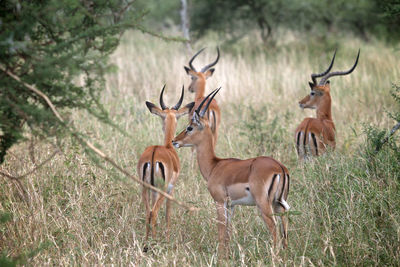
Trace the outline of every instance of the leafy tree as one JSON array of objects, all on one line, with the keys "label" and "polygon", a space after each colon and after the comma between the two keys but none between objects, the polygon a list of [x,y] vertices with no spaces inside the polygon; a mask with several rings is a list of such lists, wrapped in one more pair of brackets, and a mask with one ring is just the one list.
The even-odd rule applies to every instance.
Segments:
[{"label": "leafy tree", "polygon": [[337,0],[333,1],[327,0],[292,1],[286,0],[204,0],[192,2],[191,18],[192,28],[198,38],[211,29],[220,32],[224,32],[233,39],[246,35],[251,28],[259,28],[262,41],[267,42],[273,40],[274,32],[280,27],[301,31],[306,31],[323,35],[329,32],[341,32],[345,31],[352,32],[368,40],[370,34],[380,34],[385,32],[392,37],[399,34],[393,34],[393,30],[398,29],[400,20],[400,0]]},{"label": "leafy tree", "polygon": [[[103,88],[105,72],[109,69],[108,56],[112,53],[119,43],[119,39],[124,31],[131,28],[144,30],[141,23],[144,12],[137,9],[133,6],[134,0],[49,0],[33,1],[5,0],[0,2],[0,163],[2,163],[8,149],[23,137],[24,128],[29,127],[32,132],[38,135],[47,136],[59,134],[65,130],[65,125],[54,117],[48,106],[38,95],[27,89],[22,82],[34,85],[50,98],[58,109],[79,109],[86,110],[100,120],[107,121],[107,115],[99,103],[99,94]],[[21,82],[15,80],[9,75],[14,75],[20,78]],[[81,77],[83,84],[76,83],[77,77]]]}]

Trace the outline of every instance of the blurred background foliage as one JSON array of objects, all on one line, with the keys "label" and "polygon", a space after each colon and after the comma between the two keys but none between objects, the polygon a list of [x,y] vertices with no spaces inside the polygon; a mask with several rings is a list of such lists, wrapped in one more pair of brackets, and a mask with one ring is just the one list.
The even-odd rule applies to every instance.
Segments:
[{"label": "blurred background foliage", "polygon": [[[260,30],[260,36],[265,43],[274,41],[274,37],[280,27],[304,33],[312,33],[306,38],[315,37],[323,37],[327,34],[333,34],[351,32],[367,40],[373,36],[390,41],[397,41],[400,35],[399,27],[400,19],[400,0],[394,0],[337,0],[333,1],[325,0],[312,0],[308,1],[292,0],[200,0],[188,0],[189,7],[190,27],[192,36],[195,40],[202,37],[210,31],[214,31],[230,39],[235,40],[244,36],[252,29]],[[161,1],[157,0],[139,0],[140,5],[150,10],[147,21],[149,25],[167,26],[178,25],[180,21],[179,15],[180,1],[174,0]]]}]

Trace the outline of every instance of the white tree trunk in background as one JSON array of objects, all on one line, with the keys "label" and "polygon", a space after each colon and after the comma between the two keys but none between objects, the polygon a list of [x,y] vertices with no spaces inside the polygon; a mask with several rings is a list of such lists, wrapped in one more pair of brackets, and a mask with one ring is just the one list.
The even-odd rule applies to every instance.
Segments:
[{"label": "white tree trunk in background", "polygon": [[190,41],[186,42],[186,46],[188,50],[189,53],[191,53],[191,49],[189,31],[189,26],[188,9],[188,5],[187,0],[181,0],[181,9],[180,13],[181,17],[181,25],[184,38],[185,38]]}]

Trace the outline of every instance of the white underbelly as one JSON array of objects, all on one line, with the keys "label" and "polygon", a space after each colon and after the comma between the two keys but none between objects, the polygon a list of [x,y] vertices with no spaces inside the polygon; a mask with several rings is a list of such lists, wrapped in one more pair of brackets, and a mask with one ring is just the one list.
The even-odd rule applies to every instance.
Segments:
[{"label": "white underbelly", "polygon": [[246,196],[244,197],[233,200],[231,200],[231,204],[232,206],[239,205],[254,206],[256,204],[254,199],[250,191],[246,190]]}]

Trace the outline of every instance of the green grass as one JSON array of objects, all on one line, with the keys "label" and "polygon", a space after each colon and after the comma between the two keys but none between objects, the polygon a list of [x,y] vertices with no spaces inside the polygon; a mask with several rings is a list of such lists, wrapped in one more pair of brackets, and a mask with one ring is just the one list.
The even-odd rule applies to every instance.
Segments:
[{"label": "green grass", "polygon": [[[366,137],[363,131],[363,124],[372,124],[388,129],[395,123],[386,116],[385,111],[395,111],[396,107],[390,95],[391,83],[400,81],[399,51],[377,41],[366,42],[347,36],[328,40],[323,43],[292,35],[285,36],[274,48],[261,48],[261,44],[245,39],[231,47],[221,47],[221,57],[213,77],[208,80],[207,92],[222,85],[222,89],[217,97],[222,111],[222,122],[216,152],[218,156],[248,158],[262,154],[274,156],[290,169],[292,181],[288,201],[294,212],[290,215],[289,236],[289,248],[278,254],[271,249],[271,237],[255,207],[238,207],[235,212],[228,265],[233,266],[297,265],[342,266],[377,265],[400,266],[400,222],[399,165],[391,150],[384,150],[373,158],[366,154]],[[28,260],[28,265],[120,265],[205,266],[217,264],[217,236],[215,207],[197,167],[191,168],[191,149],[178,149],[182,167],[175,194],[178,199],[200,208],[199,212],[189,213],[174,205],[170,243],[163,238],[165,227],[164,208],[160,214],[158,239],[149,241],[150,250],[144,254],[145,215],[141,202],[141,187],[105,164],[96,165],[74,141],[66,140],[60,144],[63,151],[42,168],[22,180],[29,201],[24,201],[22,191],[15,182],[7,179],[0,179],[0,211],[12,214],[11,221],[0,224],[0,250],[12,257],[34,250],[45,243],[51,244]],[[127,132],[127,136],[110,127],[92,119],[87,114],[70,111],[70,117],[78,129],[86,134],[122,166],[135,173],[138,158],[146,146],[161,143],[163,139],[160,119],[148,112],[143,101],[148,100],[156,104],[163,84],[167,84],[164,97],[167,105],[177,102],[182,84],[188,85],[190,80],[182,69],[191,56],[181,44],[165,42],[136,33],[128,33],[112,59],[119,70],[109,75],[103,101],[114,123]],[[334,70],[348,69],[352,64],[358,49],[361,48],[360,62],[354,73],[348,76],[331,78],[333,118],[337,129],[337,150],[304,165],[298,163],[294,145],[294,130],[305,116],[314,116],[314,111],[300,111],[297,102],[309,92],[308,82],[311,72],[319,72],[327,66],[336,46],[338,51]],[[29,142],[14,147],[1,168],[12,174],[21,174],[34,167],[29,156]],[[198,42],[195,50],[204,46],[209,48],[193,63],[198,66],[215,59],[217,39],[209,37]],[[44,141],[37,141],[35,148],[36,162],[42,162],[54,149]],[[187,118],[182,118],[178,125],[178,132],[187,124]],[[191,102],[194,96],[186,91],[184,103]]]}]

